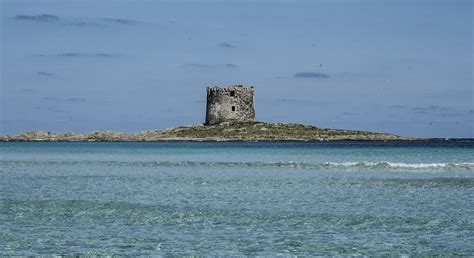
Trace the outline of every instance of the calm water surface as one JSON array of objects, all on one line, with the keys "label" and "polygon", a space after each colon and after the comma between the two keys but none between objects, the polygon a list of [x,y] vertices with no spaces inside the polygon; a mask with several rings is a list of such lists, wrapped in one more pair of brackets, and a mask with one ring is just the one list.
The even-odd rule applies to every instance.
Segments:
[{"label": "calm water surface", "polygon": [[197,255],[375,255],[391,254],[474,255],[474,143],[342,143],[0,143],[0,255],[72,254],[100,254],[159,255],[174,254]]}]

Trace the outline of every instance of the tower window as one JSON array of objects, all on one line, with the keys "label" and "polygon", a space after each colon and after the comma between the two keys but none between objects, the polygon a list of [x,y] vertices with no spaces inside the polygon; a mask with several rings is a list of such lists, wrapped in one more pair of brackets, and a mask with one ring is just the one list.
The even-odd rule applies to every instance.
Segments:
[{"label": "tower window", "polygon": [[235,91],[230,91],[230,95],[231,97],[235,97]]},{"label": "tower window", "polygon": [[234,111],[236,110],[236,107],[234,106],[231,107],[233,112]]}]

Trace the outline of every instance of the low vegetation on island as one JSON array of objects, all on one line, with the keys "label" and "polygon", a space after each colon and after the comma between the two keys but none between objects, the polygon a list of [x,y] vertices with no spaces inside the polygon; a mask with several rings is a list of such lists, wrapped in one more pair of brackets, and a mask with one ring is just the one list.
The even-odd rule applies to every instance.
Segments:
[{"label": "low vegetation on island", "polygon": [[354,140],[408,140],[408,138],[401,137],[396,135],[363,131],[349,130],[325,129],[309,125],[280,123],[248,122],[242,123],[226,123],[215,125],[193,125],[161,130],[152,130],[133,133],[126,133],[107,131],[98,131],[84,134],[66,133],[56,133],[41,131],[25,132],[15,136],[0,136],[0,141],[98,141],[102,142],[125,141],[331,141]]}]

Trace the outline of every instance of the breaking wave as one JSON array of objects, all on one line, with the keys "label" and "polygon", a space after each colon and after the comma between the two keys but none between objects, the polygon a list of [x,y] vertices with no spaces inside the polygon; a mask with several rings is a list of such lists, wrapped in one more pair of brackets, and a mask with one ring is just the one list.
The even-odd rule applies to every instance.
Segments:
[{"label": "breaking wave", "polygon": [[228,162],[190,161],[93,161],[89,160],[81,161],[33,161],[11,160],[2,160],[0,165],[63,165],[86,165],[128,167],[189,167],[204,168],[208,167],[225,168],[284,168],[324,170],[357,171],[369,171],[374,170],[381,171],[474,171],[474,162],[450,163],[401,163],[384,161],[376,162],[369,162],[365,161],[357,162],[324,162],[320,163],[298,162]]}]

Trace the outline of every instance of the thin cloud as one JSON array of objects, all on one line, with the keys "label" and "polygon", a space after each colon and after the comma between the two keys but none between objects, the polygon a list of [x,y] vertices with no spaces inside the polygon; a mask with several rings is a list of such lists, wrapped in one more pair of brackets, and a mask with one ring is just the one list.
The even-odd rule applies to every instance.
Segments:
[{"label": "thin cloud", "polygon": [[180,65],[185,68],[190,68],[205,69],[220,68],[233,69],[238,68],[238,65],[230,63],[224,64],[214,64],[196,63],[188,63],[190,64],[186,64]]},{"label": "thin cloud", "polygon": [[50,112],[55,113],[69,113],[69,111],[67,111],[56,106],[36,106],[35,109],[38,110]]},{"label": "thin cloud", "polygon": [[59,53],[61,54],[56,54],[56,56],[63,57],[73,57],[88,56],[88,54],[84,53]]},{"label": "thin cloud", "polygon": [[417,112],[422,112],[438,110],[440,109],[440,106],[436,105],[429,105],[431,106],[419,107],[414,107],[410,109]]},{"label": "thin cloud", "polygon": [[125,19],[115,18],[104,18],[103,20],[105,21],[114,23],[119,24],[128,25],[135,24],[138,22],[134,20]]},{"label": "thin cloud", "polygon": [[68,17],[60,17],[55,15],[49,14],[30,15],[18,14],[13,18],[17,21],[25,21],[47,23],[54,23],[63,25],[67,25],[79,27],[98,27],[110,25],[130,25],[138,23],[137,21],[128,19],[116,18],[102,18],[88,19]]},{"label": "thin cloud", "polygon": [[118,56],[116,54],[104,53],[96,53],[95,56],[102,57],[114,57]]},{"label": "thin cloud", "polygon": [[46,14],[43,14],[39,15],[17,15],[15,16],[15,20],[20,21],[27,21],[46,22],[56,22],[60,20],[58,16],[54,15]]},{"label": "thin cloud", "polygon": [[42,76],[49,77],[54,76],[54,74],[46,72],[37,72],[37,75]]},{"label": "thin cloud", "polygon": [[446,114],[441,114],[438,116],[445,117],[462,117],[466,115],[467,114],[459,113],[444,113]]},{"label": "thin cloud", "polygon": [[391,106],[391,108],[396,109],[407,109],[408,107],[409,106],[399,105],[395,105]]},{"label": "thin cloud", "polygon": [[415,106],[397,105],[393,105],[389,107],[393,109],[403,109],[410,110],[415,112],[419,112],[424,113],[422,112],[437,111],[448,111],[449,109],[449,108],[436,105],[420,106]]},{"label": "thin cloud", "polygon": [[318,72],[299,72],[293,75],[294,78],[310,78],[323,79],[327,79],[331,77],[329,74],[322,73]]},{"label": "thin cloud", "polygon": [[229,43],[223,42],[222,42],[218,44],[219,47],[228,48],[235,48],[235,46]]},{"label": "thin cloud", "polygon": [[415,107],[411,108],[412,111],[416,113],[421,113],[436,112],[449,111],[452,109],[444,107],[443,107],[436,105],[428,105],[430,106],[420,107]]},{"label": "thin cloud", "polygon": [[80,20],[78,21],[73,21],[66,24],[66,25],[70,25],[78,27],[99,27],[104,26],[99,23],[93,22],[88,22]]},{"label": "thin cloud", "polygon": [[43,96],[42,101],[49,102],[65,102],[63,101],[70,102],[84,102],[88,100],[86,98],[76,97],[71,97],[64,99],[65,98],[48,97],[44,97]]},{"label": "thin cloud", "polygon": [[70,97],[72,98],[68,98],[67,101],[70,102],[84,102],[87,100],[84,98]]},{"label": "thin cloud", "polygon": [[463,114],[458,112],[452,108],[439,106],[440,105],[415,106],[397,105],[392,105],[394,106],[390,106],[390,108],[406,114],[407,113],[422,115],[434,115],[442,117],[459,117],[465,115]]},{"label": "thin cloud", "polygon": [[[107,53],[94,53],[76,52],[66,52],[68,53],[63,53],[55,54],[55,56],[60,57],[70,58],[77,57],[103,57],[108,58],[115,57],[119,56],[117,54]],[[46,56],[44,55],[38,55],[41,56]]]}]

